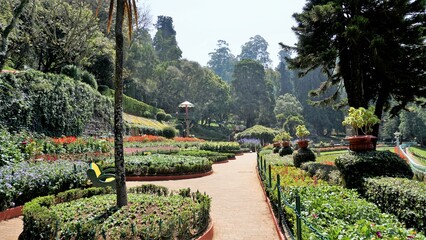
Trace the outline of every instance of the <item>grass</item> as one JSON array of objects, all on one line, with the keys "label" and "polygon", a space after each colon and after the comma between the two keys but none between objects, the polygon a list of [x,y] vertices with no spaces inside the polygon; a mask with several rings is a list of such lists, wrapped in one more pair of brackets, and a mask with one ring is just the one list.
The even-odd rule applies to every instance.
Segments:
[{"label": "grass", "polygon": [[418,160],[419,163],[425,166],[426,166],[426,150],[425,148],[415,147],[410,147],[408,150],[412,153],[416,160]]}]

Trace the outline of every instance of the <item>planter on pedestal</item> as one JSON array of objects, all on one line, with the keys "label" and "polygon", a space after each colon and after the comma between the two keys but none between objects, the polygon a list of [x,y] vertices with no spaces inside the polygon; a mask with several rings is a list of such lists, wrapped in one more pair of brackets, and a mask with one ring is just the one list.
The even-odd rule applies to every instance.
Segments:
[{"label": "planter on pedestal", "polygon": [[297,143],[300,148],[303,149],[307,148],[308,146],[309,141],[307,140],[298,140]]},{"label": "planter on pedestal", "polygon": [[345,138],[349,143],[349,149],[356,152],[370,151],[375,150],[374,144],[373,142],[376,138],[375,136],[371,135],[362,135],[360,136],[354,136]]}]

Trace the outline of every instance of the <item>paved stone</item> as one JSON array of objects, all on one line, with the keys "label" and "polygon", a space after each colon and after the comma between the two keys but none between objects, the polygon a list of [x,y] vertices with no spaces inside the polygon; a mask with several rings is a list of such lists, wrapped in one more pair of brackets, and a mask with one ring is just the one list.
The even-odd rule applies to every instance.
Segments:
[{"label": "paved stone", "polygon": [[[190,187],[192,192],[197,190],[207,193],[212,199],[211,214],[214,225],[214,240],[270,240],[279,239],[273,223],[272,217],[267,206],[263,192],[256,174],[256,153],[248,153],[241,156],[237,156],[236,160],[231,160],[227,163],[213,165],[214,174],[200,178],[184,180],[162,181],[149,182],[177,190],[178,189]],[[17,218],[7,221],[0,222],[0,238],[6,240],[16,240],[22,230],[22,218]],[[127,182],[127,187],[135,186],[148,183],[146,182]]]}]

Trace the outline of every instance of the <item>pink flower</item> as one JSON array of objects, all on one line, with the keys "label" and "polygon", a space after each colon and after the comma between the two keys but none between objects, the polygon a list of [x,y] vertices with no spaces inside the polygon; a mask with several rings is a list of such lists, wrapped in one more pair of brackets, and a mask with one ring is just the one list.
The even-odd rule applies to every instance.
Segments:
[{"label": "pink flower", "polygon": [[377,232],[376,233],[377,237],[379,238],[383,238],[383,237],[380,231],[379,231]]}]

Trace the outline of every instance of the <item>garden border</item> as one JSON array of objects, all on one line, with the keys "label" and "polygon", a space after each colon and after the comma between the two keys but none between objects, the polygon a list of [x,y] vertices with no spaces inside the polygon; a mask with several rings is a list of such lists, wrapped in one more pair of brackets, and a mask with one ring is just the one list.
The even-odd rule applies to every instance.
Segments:
[{"label": "garden border", "polygon": [[209,222],[209,226],[208,224],[206,232],[198,238],[196,239],[199,240],[212,240],[214,235],[214,226],[212,218],[210,218]]},{"label": "garden border", "polygon": [[126,181],[159,181],[172,180],[176,180],[189,179],[202,177],[207,176],[213,174],[213,170],[211,170],[211,171],[203,173],[199,173],[180,175],[167,175],[161,176],[163,175],[157,176],[126,176]]},{"label": "garden border", "polygon": [[16,207],[7,209],[1,212],[0,213],[0,222],[3,221],[7,220],[21,216],[22,216],[23,205]]}]

